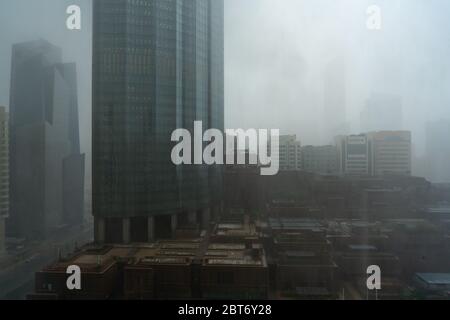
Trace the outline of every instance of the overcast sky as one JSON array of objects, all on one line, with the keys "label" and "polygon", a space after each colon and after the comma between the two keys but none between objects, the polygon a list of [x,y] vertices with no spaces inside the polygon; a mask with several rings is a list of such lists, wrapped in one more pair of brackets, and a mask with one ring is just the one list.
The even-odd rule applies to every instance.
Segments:
[{"label": "overcast sky", "polygon": [[[448,17],[450,10],[450,1],[443,0],[225,0],[225,104],[226,126],[230,128],[248,127],[280,128],[283,133],[297,134],[303,144],[328,143],[329,138],[323,129],[323,87],[325,66],[336,57],[343,57],[347,92],[347,107],[346,118],[353,133],[359,133],[359,116],[366,99],[374,92],[398,95],[402,97],[404,118],[403,129],[413,130],[416,151],[423,150],[425,122],[441,118],[450,118],[450,21]],[[43,38],[63,48],[64,62],[76,61],[78,68],[82,149],[90,150],[90,104],[91,0],[0,0],[0,105],[9,105],[9,94],[11,47],[13,43],[39,38]],[[66,9],[69,4],[78,4],[82,10],[82,31],[68,31],[65,27]],[[382,31],[369,31],[366,27],[366,8],[374,3],[382,9]]]},{"label": "overcast sky", "polygon": [[[403,128],[412,130],[418,151],[423,150],[424,122],[443,117],[448,118],[450,114],[450,81],[449,77],[450,55],[450,1],[439,0],[283,0],[226,0],[226,106],[227,124],[242,126],[280,127],[286,133],[297,133],[304,144],[324,143],[328,141],[323,129],[323,75],[327,64],[338,56],[343,56],[345,61],[347,96],[347,119],[354,134],[359,132],[360,113],[366,100],[372,92],[399,95],[403,101]],[[373,4],[379,5],[382,15],[382,31],[369,31],[366,26],[366,9]]]}]

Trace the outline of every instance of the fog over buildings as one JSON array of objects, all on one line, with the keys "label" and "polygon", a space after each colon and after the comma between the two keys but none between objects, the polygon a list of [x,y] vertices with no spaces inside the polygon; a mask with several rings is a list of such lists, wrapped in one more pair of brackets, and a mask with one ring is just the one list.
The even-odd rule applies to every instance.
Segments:
[{"label": "fog over buildings", "polygon": [[[447,107],[450,101],[449,92],[445,90],[449,83],[449,62],[447,57],[450,52],[446,14],[450,8],[450,4],[442,1],[361,1],[357,0],[333,1],[326,0],[312,1],[285,0],[276,2],[268,0],[231,1],[226,2],[226,125],[238,126],[280,127],[284,133],[296,133],[305,144],[327,143],[329,139],[321,125],[327,117],[324,113],[324,77],[328,64],[341,56],[346,70],[341,80],[346,81],[346,118],[353,133],[358,133],[360,126],[360,115],[372,93],[400,96],[403,107],[403,129],[412,130],[417,151],[421,154],[424,150],[425,123],[434,119],[450,117]],[[366,9],[374,3],[382,9],[382,30],[372,32],[366,28]]]},{"label": "fog over buildings", "polygon": [[[234,299],[311,299],[315,300],[450,299],[450,64],[449,1],[440,0],[0,0],[0,299]],[[81,8],[81,30],[67,29],[68,8],[75,5]],[[380,10],[379,28],[369,25],[370,7]],[[215,143],[198,133],[211,128],[233,130],[212,134]],[[261,133],[253,129],[273,129],[267,151]],[[223,134],[227,151],[224,165],[219,150]],[[270,168],[265,168],[264,158],[270,158]]]},{"label": "fog over buildings", "polygon": [[[9,108],[12,46],[18,43],[40,39],[45,40],[62,49],[62,59],[66,62],[75,62],[77,66],[78,97],[80,129],[81,152],[87,154],[86,169],[90,171],[91,125],[91,12],[90,6],[91,0],[42,0],[38,1],[18,0],[7,0],[0,2],[0,104]],[[66,27],[67,16],[66,12],[67,6],[77,3],[82,9],[82,31],[69,31]]]},{"label": "fog over buildings", "polygon": [[[426,144],[426,123],[449,118],[450,90],[446,90],[450,83],[450,50],[448,13],[450,9],[450,3],[439,0],[377,0],[373,1],[359,0],[281,0],[226,0],[225,5],[225,126],[229,128],[280,128],[283,134],[296,134],[303,145],[328,144],[332,139],[326,119],[344,119],[343,128],[350,133],[358,134],[361,130],[361,115],[369,100],[374,94],[398,97],[401,101],[402,113],[402,130],[412,130],[415,158],[421,158],[428,148]],[[87,153],[86,163],[90,164],[91,132],[91,0],[3,0],[0,4],[0,105],[9,106],[9,92],[12,44],[42,38],[63,49],[65,61],[74,61],[78,67],[78,80],[81,145],[82,151]],[[342,61],[336,70],[342,70],[340,96],[345,96],[345,107],[329,108],[334,103],[325,99],[327,67],[334,61]],[[74,3],[82,8],[82,31],[70,31],[65,28],[66,8]],[[382,30],[372,32],[366,28],[367,6],[377,4],[382,10]],[[327,109],[340,114],[326,115]]]}]

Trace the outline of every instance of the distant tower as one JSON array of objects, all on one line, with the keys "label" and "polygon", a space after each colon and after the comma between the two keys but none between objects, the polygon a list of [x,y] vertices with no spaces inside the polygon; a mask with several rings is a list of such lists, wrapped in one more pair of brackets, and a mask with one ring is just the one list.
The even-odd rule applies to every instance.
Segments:
[{"label": "distant tower", "polygon": [[426,154],[425,154],[427,170],[427,178],[433,182],[438,183],[450,183],[450,145],[448,142],[450,135],[450,120],[445,120],[441,120],[428,123],[426,127]]},{"label": "distant tower", "polygon": [[349,132],[348,124],[346,118],[346,82],[345,61],[341,56],[331,61],[326,67],[324,74],[324,92],[323,90],[324,98],[324,131],[327,140],[332,141],[335,136],[339,135],[348,134]]},{"label": "distant tower", "polygon": [[50,232],[64,225],[79,224],[83,216],[84,156],[80,152],[76,74],[75,64],[61,64],[61,50],[44,40],[40,40],[13,45],[10,97],[10,155],[11,209],[8,230],[14,236],[32,239],[42,239],[47,237]]}]

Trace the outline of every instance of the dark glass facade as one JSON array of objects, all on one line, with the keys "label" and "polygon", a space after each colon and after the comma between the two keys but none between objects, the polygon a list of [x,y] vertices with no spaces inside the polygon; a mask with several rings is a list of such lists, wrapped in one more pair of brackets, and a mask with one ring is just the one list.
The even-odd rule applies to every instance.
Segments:
[{"label": "dark glass facade", "polygon": [[[131,219],[130,225],[135,226],[137,219],[159,216],[177,216],[181,221],[187,215],[217,207],[221,203],[222,185],[221,167],[197,165],[175,166],[171,160],[171,152],[174,145],[171,141],[171,133],[178,128],[185,128],[193,131],[194,121],[202,121],[204,130],[211,128],[223,129],[223,0],[95,0],[94,5],[93,71],[93,212],[96,219],[96,239],[104,240],[105,229],[119,219]],[[123,234],[116,239],[124,238]]]}]

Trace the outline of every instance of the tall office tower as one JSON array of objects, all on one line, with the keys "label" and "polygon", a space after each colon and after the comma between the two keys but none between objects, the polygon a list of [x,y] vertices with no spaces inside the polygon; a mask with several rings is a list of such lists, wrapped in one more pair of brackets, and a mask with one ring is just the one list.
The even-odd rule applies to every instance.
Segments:
[{"label": "tall office tower", "polygon": [[349,126],[346,117],[346,81],[345,62],[342,57],[338,57],[329,62],[324,73],[324,89],[323,93],[324,97],[324,131],[327,135],[326,139],[331,141],[335,136],[347,134],[349,133]]},{"label": "tall office tower", "polygon": [[76,74],[76,67],[74,63],[65,64],[61,62],[61,50],[44,40],[40,40],[13,45],[10,96],[10,218],[8,222],[8,230],[14,236],[32,239],[44,239],[53,231],[65,225],[80,224],[83,216],[84,156],[80,152]]},{"label": "tall office tower", "polygon": [[368,134],[370,142],[371,152],[373,165],[371,166],[372,170],[372,175],[385,175],[389,174],[404,175],[411,175],[411,159],[412,155],[411,136],[411,132],[407,131],[382,131],[378,132],[372,132]]},{"label": "tall office tower", "polygon": [[360,135],[338,136],[335,139],[338,152],[338,165],[340,174],[359,175],[368,175],[372,173],[371,164],[371,151],[369,139],[364,133]]},{"label": "tall office tower", "polygon": [[95,225],[95,238],[97,242],[123,243],[152,241],[156,238],[172,237],[179,224],[207,226],[210,215],[219,211],[222,199],[222,169],[216,166],[194,165],[175,166],[171,161],[171,150],[175,143],[171,141],[171,133],[178,128],[190,129],[193,134],[194,121],[202,121],[204,130],[211,128],[223,130],[224,60],[223,0],[177,0],[155,1],[95,0],[94,5],[93,65],[93,210]]},{"label": "tall office tower", "polygon": [[427,166],[427,178],[431,181],[437,183],[450,183],[450,145],[447,140],[450,136],[450,120],[439,120],[427,124],[426,129],[426,151],[425,155]]},{"label": "tall office tower", "polygon": [[8,116],[5,107],[0,107],[0,258],[5,252],[5,238],[6,234],[5,227],[5,220],[8,216],[9,212],[9,139]]},{"label": "tall office tower", "polygon": [[287,170],[294,171],[302,169],[301,158],[301,145],[300,141],[297,141],[297,137],[294,135],[286,135],[284,136],[280,136],[279,145],[279,154],[280,170]]},{"label": "tall office tower", "polygon": [[380,94],[372,94],[372,96],[367,100],[365,108],[361,113],[361,130],[364,132],[383,131],[402,130],[402,101],[400,97],[394,95]]}]

